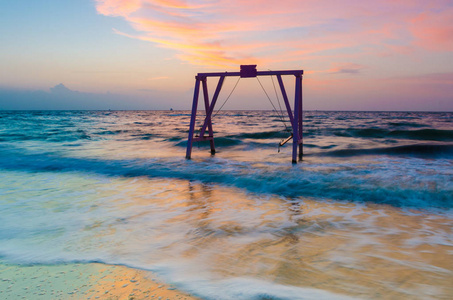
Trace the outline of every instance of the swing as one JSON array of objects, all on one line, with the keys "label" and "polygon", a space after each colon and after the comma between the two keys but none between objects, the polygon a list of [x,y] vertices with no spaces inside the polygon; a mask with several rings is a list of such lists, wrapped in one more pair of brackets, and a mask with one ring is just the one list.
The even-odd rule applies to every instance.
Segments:
[{"label": "swing", "polygon": [[[275,111],[278,115],[281,121],[285,127],[285,132],[290,132],[283,117],[283,112],[275,85],[273,79],[272,75],[271,78],[277,100],[280,110],[281,111],[278,111],[272,101],[261,82],[258,77],[256,77],[263,91],[264,92]],[[280,148],[293,138],[292,132],[289,137],[280,141],[278,145],[278,153],[280,153]]]}]

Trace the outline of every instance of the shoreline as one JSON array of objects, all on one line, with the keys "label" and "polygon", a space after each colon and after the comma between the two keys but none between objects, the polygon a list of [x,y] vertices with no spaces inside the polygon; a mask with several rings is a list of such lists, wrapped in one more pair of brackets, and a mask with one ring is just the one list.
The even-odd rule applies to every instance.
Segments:
[{"label": "shoreline", "polygon": [[122,266],[110,265],[99,263],[74,263],[50,265],[18,265],[0,262],[0,299],[107,299],[111,300],[122,299],[132,300],[145,299],[159,299],[163,300],[170,299],[191,300],[200,299],[179,290],[161,280],[151,272]]}]

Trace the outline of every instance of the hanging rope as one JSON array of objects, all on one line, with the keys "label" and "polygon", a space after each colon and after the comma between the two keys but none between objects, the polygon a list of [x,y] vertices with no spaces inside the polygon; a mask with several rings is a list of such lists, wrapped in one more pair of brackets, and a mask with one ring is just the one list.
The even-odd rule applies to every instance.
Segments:
[{"label": "hanging rope", "polygon": [[[278,103],[280,110],[280,111],[277,110],[269,96],[258,78],[259,77],[256,77],[259,83],[267,97],[269,101],[273,107],[285,127],[285,131],[288,132],[292,132],[288,128],[285,121],[284,120],[283,115],[283,111],[274,82],[272,76],[271,77],[271,78],[274,90]],[[293,138],[293,134],[291,133],[291,134],[288,138],[284,139],[282,139],[278,145],[278,153],[280,153],[280,148]]]},{"label": "hanging rope", "polygon": [[[271,76],[271,80],[273,85],[274,90],[278,103],[283,120],[284,120],[283,115],[284,115],[283,111],[279,98],[275,84],[273,78],[272,74]],[[285,121],[283,121],[285,128],[287,132],[290,132],[290,129],[289,131]],[[270,69],[269,71],[271,71]]]},{"label": "hanging rope", "polygon": [[[238,77],[238,79],[235,84],[233,88],[226,99],[224,101],[220,108],[219,108],[211,118],[211,122],[221,110],[227,102],[233,93],[237,86],[241,78],[242,77]],[[203,125],[206,121],[207,115],[206,115],[204,120],[203,123]],[[200,132],[201,130],[201,126],[199,130]]]},{"label": "hanging rope", "polygon": [[[268,99],[281,121],[285,127],[285,131],[289,132],[288,128],[284,120],[282,115],[280,113],[276,108],[274,104],[270,98],[268,94],[264,88],[261,82],[258,77],[256,77],[260,85]],[[275,85],[274,86],[275,88]],[[281,109],[281,106],[280,107]]]},{"label": "hanging rope", "polygon": [[232,95],[238,84],[241,78],[242,77],[238,77],[238,79],[235,84],[233,88],[224,102],[221,106],[211,118],[211,120],[217,115],[229,99],[231,95]]}]

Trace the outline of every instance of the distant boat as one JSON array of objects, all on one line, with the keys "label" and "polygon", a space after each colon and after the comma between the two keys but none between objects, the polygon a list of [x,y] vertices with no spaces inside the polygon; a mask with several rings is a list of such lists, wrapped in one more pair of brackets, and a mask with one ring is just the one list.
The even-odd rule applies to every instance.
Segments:
[{"label": "distant boat", "polygon": [[170,108],[170,111],[173,111],[173,108]]}]

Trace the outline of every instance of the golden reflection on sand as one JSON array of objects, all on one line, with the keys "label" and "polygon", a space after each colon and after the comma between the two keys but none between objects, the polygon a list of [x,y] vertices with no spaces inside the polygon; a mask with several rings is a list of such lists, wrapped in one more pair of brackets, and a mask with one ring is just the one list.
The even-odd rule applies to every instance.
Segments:
[{"label": "golden reflection on sand", "polygon": [[[175,288],[151,277],[151,273],[119,266],[115,266],[114,272],[109,272],[99,280],[95,282],[93,282],[91,287],[85,294],[87,298],[94,299],[107,299],[111,300],[116,299],[126,299],[130,300],[139,299],[170,299],[191,300],[196,298],[186,293],[179,291]],[[105,273],[105,268],[103,268],[99,271]],[[111,266],[106,267],[111,269]]]},{"label": "golden reflection on sand", "polygon": [[0,299],[32,299],[36,300],[59,299],[105,299],[114,300],[125,299],[129,300],[138,299],[173,299],[186,300],[199,299],[186,293],[179,291],[173,287],[164,283],[155,277],[149,272],[118,266],[92,263],[88,264],[35,265],[9,265],[0,264]]}]

